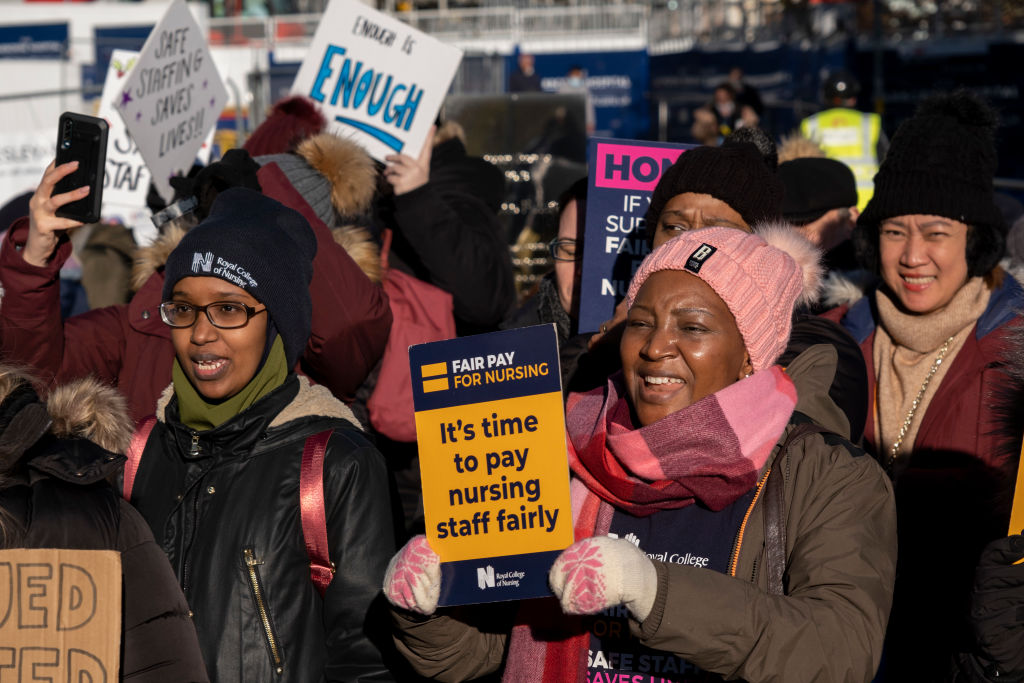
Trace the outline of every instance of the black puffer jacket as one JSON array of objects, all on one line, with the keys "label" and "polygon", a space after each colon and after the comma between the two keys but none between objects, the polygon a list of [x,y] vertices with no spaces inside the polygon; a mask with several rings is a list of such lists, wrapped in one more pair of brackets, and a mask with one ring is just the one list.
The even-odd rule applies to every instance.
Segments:
[{"label": "black puffer jacket", "polygon": [[[394,551],[386,475],[382,458],[347,418],[352,414],[322,386],[310,386],[305,378],[293,377],[248,409],[215,429],[198,434],[179,422],[177,401],[168,389],[158,403],[157,421],[143,454],[131,499],[149,523],[170,559],[190,605],[211,680],[289,682],[390,680],[380,655],[366,635],[368,607],[379,592],[386,564]],[[322,600],[311,580],[299,508],[299,476],[306,437],[333,428],[324,461],[323,489],[326,505],[329,554],[338,571]]]},{"label": "black puffer jacket", "polygon": [[430,180],[425,185],[400,196],[390,195],[381,199],[378,209],[381,226],[395,230],[388,263],[453,295],[453,310],[458,336],[494,331],[515,303],[515,288],[510,256],[497,216],[504,182],[501,172],[493,165],[481,159],[468,156],[462,142],[454,138],[434,146],[430,167]]}]

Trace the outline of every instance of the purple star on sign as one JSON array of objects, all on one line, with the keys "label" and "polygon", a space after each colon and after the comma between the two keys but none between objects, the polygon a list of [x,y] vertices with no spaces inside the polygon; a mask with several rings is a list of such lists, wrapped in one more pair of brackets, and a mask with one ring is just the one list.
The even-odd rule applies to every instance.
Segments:
[{"label": "purple star on sign", "polygon": [[141,112],[141,111],[136,113],[136,121],[138,121],[140,120],[142,115]]},{"label": "purple star on sign", "polygon": [[202,86],[203,89],[206,89],[209,81],[204,79]]},{"label": "purple star on sign", "polygon": [[128,90],[122,91],[121,108],[125,107],[129,102],[133,101]]}]

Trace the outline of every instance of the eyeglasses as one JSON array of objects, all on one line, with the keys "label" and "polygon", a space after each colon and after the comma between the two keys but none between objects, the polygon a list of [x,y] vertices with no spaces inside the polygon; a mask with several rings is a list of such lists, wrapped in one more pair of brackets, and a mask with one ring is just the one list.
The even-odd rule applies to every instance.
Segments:
[{"label": "eyeglasses", "polygon": [[579,261],[582,257],[582,253],[577,251],[577,240],[573,238],[556,238],[549,243],[549,247],[552,258],[557,261]]},{"label": "eyeglasses", "polygon": [[195,324],[200,312],[204,313],[211,324],[217,328],[226,329],[240,328],[246,325],[253,316],[266,311],[266,307],[259,310],[244,304],[235,302],[214,302],[201,307],[177,301],[168,301],[160,304],[159,309],[161,317],[164,323],[173,328],[188,328]]}]

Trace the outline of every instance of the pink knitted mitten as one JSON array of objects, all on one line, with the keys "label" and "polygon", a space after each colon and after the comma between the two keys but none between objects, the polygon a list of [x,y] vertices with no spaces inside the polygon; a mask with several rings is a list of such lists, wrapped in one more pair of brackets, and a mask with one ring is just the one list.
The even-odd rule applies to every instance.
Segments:
[{"label": "pink knitted mitten", "polygon": [[427,615],[432,614],[436,609],[440,593],[440,579],[439,558],[429,545],[425,535],[418,535],[411,539],[390,561],[384,578],[383,593],[390,602],[397,607]]},{"label": "pink knitted mitten", "polygon": [[650,612],[657,594],[657,573],[650,559],[638,548],[627,540],[601,536],[582,540],[567,548],[555,561],[549,573],[549,584],[567,614],[595,614],[609,607],[621,604],[626,606],[638,621],[643,621]]}]

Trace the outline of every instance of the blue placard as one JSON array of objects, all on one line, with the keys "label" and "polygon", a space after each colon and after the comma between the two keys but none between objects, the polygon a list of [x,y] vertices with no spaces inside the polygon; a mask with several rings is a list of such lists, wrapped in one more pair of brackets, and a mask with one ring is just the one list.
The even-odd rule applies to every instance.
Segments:
[{"label": "blue placard", "polygon": [[561,391],[557,337],[553,324],[472,336],[410,347],[414,407],[417,412],[461,405],[515,398],[535,394]]},{"label": "blue placard", "polygon": [[[542,88],[547,92],[559,92],[564,86],[568,69],[577,66],[586,71],[585,83],[595,111],[595,134],[627,139],[647,135],[650,128],[650,101],[647,95],[650,81],[650,58],[646,50],[627,50],[629,51],[543,53],[535,55],[535,71],[541,78]],[[508,56],[506,70],[510,75],[517,69],[515,56]]]},{"label": "blue placard", "polygon": [[591,138],[588,150],[589,175],[580,296],[579,332],[596,332],[602,323],[612,318],[616,304],[625,297],[632,276],[649,251],[646,240],[644,217],[650,203],[650,198],[661,175],[683,152],[695,145],[595,138]]},{"label": "blue placard", "polygon": [[68,22],[59,23],[0,26],[0,58],[13,59],[66,59],[69,34]]},{"label": "blue placard", "polygon": [[561,551],[553,551],[442,563],[440,567],[441,573],[441,591],[438,604],[442,606],[494,602],[521,599],[525,597],[545,597],[549,595],[548,572]]},{"label": "blue placard", "polygon": [[113,26],[96,27],[93,32],[94,36],[94,60],[97,73],[103,74],[104,79],[108,70],[112,52],[116,49],[135,51],[140,51],[155,25]]},{"label": "blue placard", "polygon": [[439,605],[450,605],[550,596],[546,575],[556,556],[573,542],[573,533],[566,438],[555,325],[551,324],[414,346],[409,349],[426,533],[429,543],[440,558],[441,592]]}]

